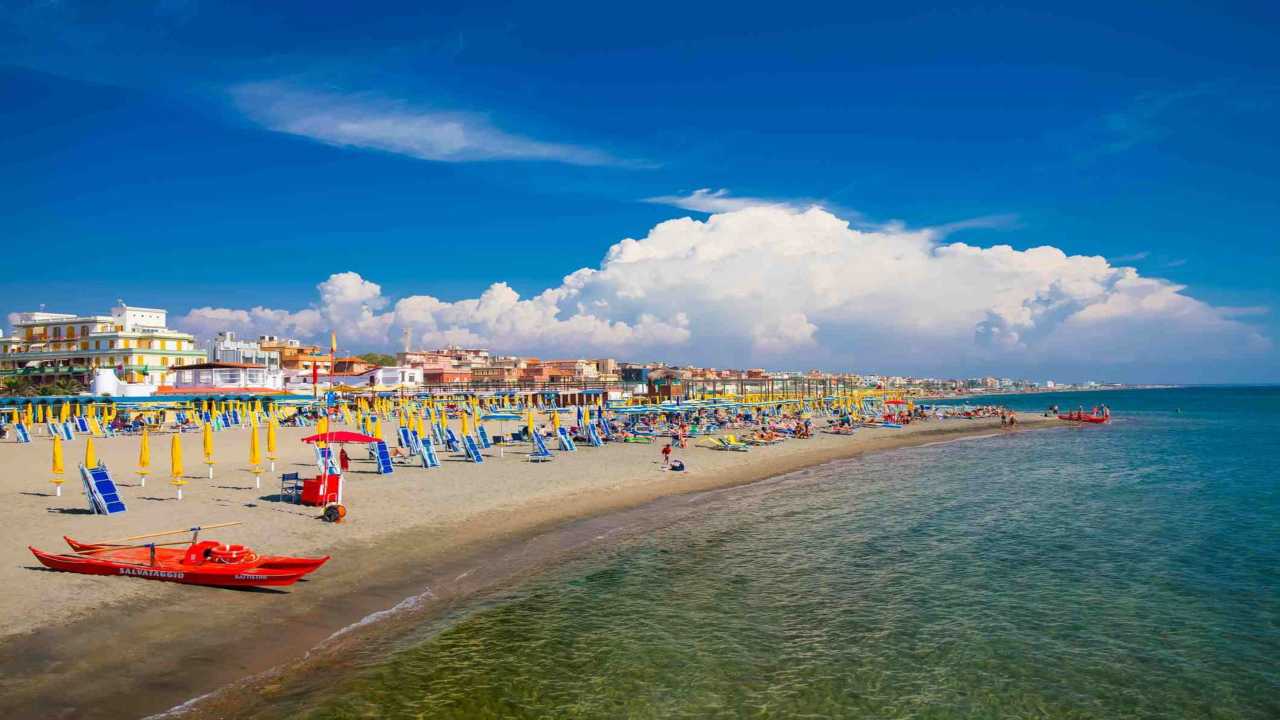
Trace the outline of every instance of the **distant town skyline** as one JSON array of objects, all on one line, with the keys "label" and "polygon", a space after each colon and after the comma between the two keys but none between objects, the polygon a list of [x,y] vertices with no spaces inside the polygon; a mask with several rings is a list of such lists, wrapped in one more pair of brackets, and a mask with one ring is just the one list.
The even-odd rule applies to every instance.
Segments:
[{"label": "distant town skyline", "polygon": [[376,15],[342,4],[13,2],[0,0],[0,228],[9,272],[0,274],[0,319],[23,310],[98,314],[116,302],[168,308],[171,327],[207,339],[220,330],[286,335],[323,344],[332,330],[352,352],[396,350],[406,330],[418,348],[455,342],[535,355],[658,359],[675,364],[886,372],[937,377],[996,376],[1132,382],[1280,382],[1279,255],[1273,235],[1280,222],[1276,10],[1270,6],[1133,8],[1087,3],[1052,10],[1006,7],[947,12],[846,4],[800,13],[653,5],[637,17],[590,5],[581,10],[475,4],[447,11],[394,2]]}]

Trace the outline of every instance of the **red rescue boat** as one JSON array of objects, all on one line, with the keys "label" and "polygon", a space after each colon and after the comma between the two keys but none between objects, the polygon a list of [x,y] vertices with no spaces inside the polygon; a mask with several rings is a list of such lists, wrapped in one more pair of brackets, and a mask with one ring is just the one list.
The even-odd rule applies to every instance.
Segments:
[{"label": "red rescue boat", "polygon": [[43,565],[55,570],[97,575],[121,575],[188,584],[221,587],[254,587],[291,585],[329,560],[329,556],[311,557],[262,556],[241,545],[230,545],[211,540],[188,543],[186,548],[165,548],[153,543],[141,545],[118,545],[103,543],[84,543],[65,537],[74,554],[53,554],[28,546],[32,553]]},{"label": "red rescue boat", "polygon": [[1108,423],[1110,419],[1110,412],[1085,414],[1078,412],[1072,412],[1067,414],[1058,414],[1058,419],[1062,420],[1087,423],[1099,424]]}]

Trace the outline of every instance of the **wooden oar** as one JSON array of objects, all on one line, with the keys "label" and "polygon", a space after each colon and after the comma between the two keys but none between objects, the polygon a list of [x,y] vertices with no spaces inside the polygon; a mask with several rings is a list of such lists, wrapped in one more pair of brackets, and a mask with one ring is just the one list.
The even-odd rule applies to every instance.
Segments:
[{"label": "wooden oar", "polygon": [[108,544],[117,544],[137,540],[176,534],[201,531],[204,530],[240,525],[241,521],[228,522],[187,528],[146,534],[122,538],[93,544],[103,545]]},{"label": "wooden oar", "polygon": [[131,549],[152,547],[156,547],[191,544],[187,541],[173,541],[161,543],[150,543],[131,545],[112,545],[81,550],[76,550],[77,554],[88,554],[109,551],[115,551],[125,549]]}]

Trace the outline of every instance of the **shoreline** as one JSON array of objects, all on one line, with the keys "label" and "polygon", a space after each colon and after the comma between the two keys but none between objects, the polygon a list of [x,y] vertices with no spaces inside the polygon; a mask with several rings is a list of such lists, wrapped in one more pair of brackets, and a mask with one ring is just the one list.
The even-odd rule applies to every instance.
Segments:
[{"label": "shoreline", "polygon": [[[112,601],[69,622],[49,624],[1,640],[0,705],[19,717],[114,717],[163,713],[185,704],[183,717],[217,717],[217,708],[252,697],[277,674],[315,657],[357,644],[372,630],[407,613],[393,611],[417,596],[423,597],[414,613],[441,613],[474,596],[555,563],[597,541],[590,521],[709,491],[745,485],[825,463],[887,450],[1003,434],[995,419],[975,421],[937,421],[909,426],[903,431],[865,430],[852,437],[823,436],[823,441],[792,441],[776,448],[762,448],[745,454],[684,451],[702,470],[686,473],[637,474],[625,481],[609,482],[601,465],[594,466],[595,481],[505,507],[490,507],[449,522],[419,522],[358,539],[348,538],[324,546],[336,558],[303,587],[290,592],[181,591],[182,586],[134,582],[128,595],[153,595],[153,602],[137,604],[134,597]],[[1026,416],[1014,432],[1066,426],[1055,419]],[[583,451],[579,456],[634,455],[641,448],[625,446]]]}]

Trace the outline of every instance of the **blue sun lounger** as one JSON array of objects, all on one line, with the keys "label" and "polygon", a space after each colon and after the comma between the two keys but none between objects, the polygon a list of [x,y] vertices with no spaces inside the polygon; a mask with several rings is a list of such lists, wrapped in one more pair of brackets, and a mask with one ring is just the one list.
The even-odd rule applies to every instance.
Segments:
[{"label": "blue sun lounger", "polygon": [[461,452],[462,448],[457,436],[451,428],[445,430],[445,440],[444,442],[447,450],[451,452]]},{"label": "blue sun lounger", "polygon": [[587,425],[587,435],[589,443],[594,447],[600,447],[604,444],[594,423]]},{"label": "blue sun lounger", "polygon": [[474,463],[483,463],[484,460],[474,439],[471,435],[464,435],[463,440],[467,457]]},{"label": "blue sun lounger", "polygon": [[544,440],[540,434],[536,432],[532,434],[532,439],[534,446],[534,451],[528,456],[530,461],[539,462],[551,461],[554,457],[547,447]]},{"label": "blue sun lounger", "polygon": [[385,441],[380,440],[370,445],[377,463],[378,474],[390,474],[394,471],[388,447]]},{"label": "blue sun lounger", "polygon": [[566,428],[560,427],[558,430],[557,434],[560,444],[560,450],[563,451],[576,452],[576,447]]},{"label": "blue sun lounger", "polygon": [[440,467],[440,462],[433,443],[430,437],[427,437],[424,442],[421,442],[419,446],[419,454],[422,459],[424,468]]},{"label": "blue sun lounger", "polygon": [[31,440],[29,432],[24,423],[18,422],[15,427],[17,442],[22,443],[30,443]]},{"label": "blue sun lounger", "polygon": [[482,448],[487,449],[492,447],[492,443],[489,435],[486,429],[482,424],[477,429],[477,434]]},{"label": "blue sun lounger", "polygon": [[90,509],[96,514],[111,515],[125,512],[127,508],[119,496],[118,490],[105,465],[100,462],[97,466],[90,468],[80,465],[80,469],[85,493],[89,500]]}]

